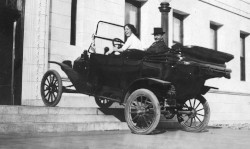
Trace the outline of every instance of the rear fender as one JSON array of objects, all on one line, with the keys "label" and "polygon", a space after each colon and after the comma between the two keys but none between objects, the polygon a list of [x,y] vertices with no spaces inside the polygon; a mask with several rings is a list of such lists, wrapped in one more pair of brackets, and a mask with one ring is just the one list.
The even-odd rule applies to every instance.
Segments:
[{"label": "rear fender", "polygon": [[202,89],[201,89],[199,94],[205,95],[210,89],[218,89],[218,88],[210,86],[203,86]]},{"label": "rear fender", "polygon": [[140,88],[145,88],[150,90],[156,94],[156,96],[167,96],[167,92],[172,86],[171,82],[165,81],[159,79],[151,78],[140,78],[142,79],[138,79],[131,83],[128,88],[127,88],[123,99],[124,99],[123,101],[125,104],[130,94],[134,91]]}]

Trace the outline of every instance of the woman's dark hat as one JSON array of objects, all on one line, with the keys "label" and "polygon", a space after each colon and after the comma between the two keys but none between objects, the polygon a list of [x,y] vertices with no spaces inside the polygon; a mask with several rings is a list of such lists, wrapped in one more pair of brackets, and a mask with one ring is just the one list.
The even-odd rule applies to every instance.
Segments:
[{"label": "woman's dark hat", "polygon": [[166,33],[165,32],[164,33],[162,28],[154,28],[154,33],[151,34],[153,35],[162,34]]}]

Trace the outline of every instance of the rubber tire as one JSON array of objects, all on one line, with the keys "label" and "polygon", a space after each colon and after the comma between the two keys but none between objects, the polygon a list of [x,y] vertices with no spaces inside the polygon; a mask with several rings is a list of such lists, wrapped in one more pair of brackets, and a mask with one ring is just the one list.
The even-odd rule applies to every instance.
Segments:
[{"label": "rubber tire", "polygon": [[[158,100],[154,93],[147,89],[139,89],[137,90],[136,90],[129,96],[125,106],[125,117],[127,124],[130,129],[132,133],[144,135],[150,134],[157,126],[160,120],[160,116],[161,114],[160,109],[160,105]],[[154,110],[155,115],[154,120],[150,126],[146,129],[140,129],[136,128],[136,125],[134,125],[132,120],[131,119],[130,111],[131,107],[131,103],[139,96],[143,96],[149,98],[152,103]]]},{"label": "rubber tire", "polygon": [[[40,90],[42,99],[45,105],[51,107],[55,107],[59,102],[61,98],[63,92],[62,85],[62,81],[61,77],[57,71],[53,70],[48,70],[44,75],[41,82]],[[57,93],[56,99],[54,101],[50,102],[48,100],[45,96],[45,83],[48,77],[51,76],[51,75],[55,77],[55,78],[58,82],[57,88],[58,87],[56,94]]]},{"label": "rubber tire", "polygon": [[[112,101],[108,100],[108,102],[104,104],[104,103],[101,102],[101,98],[97,97],[95,97],[95,101],[97,105],[101,108],[108,108],[114,103]],[[106,98],[106,100],[107,100],[107,99]]]},{"label": "rubber tire", "polygon": [[207,101],[202,95],[198,95],[195,99],[199,100],[203,106],[204,110],[204,119],[203,119],[201,124],[197,127],[187,127],[187,125],[183,124],[183,120],[182,123],[178,117],[178,113],[177,115],[177,118],[180,125],[183,130],[190,132],[200,132],[204,130],[207,126],[209,122],[210,118],[210,109],[209,105]]}]

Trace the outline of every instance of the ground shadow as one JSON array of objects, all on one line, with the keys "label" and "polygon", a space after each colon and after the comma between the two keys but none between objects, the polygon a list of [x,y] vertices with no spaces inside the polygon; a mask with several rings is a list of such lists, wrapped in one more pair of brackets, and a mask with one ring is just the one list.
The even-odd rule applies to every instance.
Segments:
[{"label": "ground shadow", "polygon": [[150,133],[150,135],[153,135],[162,134],[168,131],[167,129],[160,129],[156,128],[155,130]]},{"label": "ground shadow", "polygon": [[222,129],[224,127],[218,126],[207,126],[207,129]]},{"label": "ground shadow", "polygon": [[[150,135],[155,135],[164,133],[168,131],[177,131],[181,130],[182,131],[186,131],[182,129],[181,128],[178,122],[172,122],[174,121],[168,122],[164,119],[161,118],[161,120],[156,128]],[[112,115],[116,117],[116,118],[122,122],[126,122],[124,114],[124,108],[100,108],[98,109],[106,115]],[[220,129],[223,127],[217,126],[207,126],[207,128],[202,131],[198,132],[188,132],[191,133],[204,133],[209,132],[209,129]]]},{"label": "ground shadow", "polygon": [[122,122],[126,122],[124,114],[124,108],[100,108],[98,109],[106,115],[113,115],[114,116]]}]

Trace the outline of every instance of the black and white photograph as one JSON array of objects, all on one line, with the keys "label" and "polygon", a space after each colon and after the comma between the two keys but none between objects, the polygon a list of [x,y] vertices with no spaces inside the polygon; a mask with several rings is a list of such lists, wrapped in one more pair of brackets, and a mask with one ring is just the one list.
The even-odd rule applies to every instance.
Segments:
[{"label": "black and white photograph", "polygon": [[0,149],[167,149],[248,149],[250,145],[250,11],[250,0],[0,0]]}]

